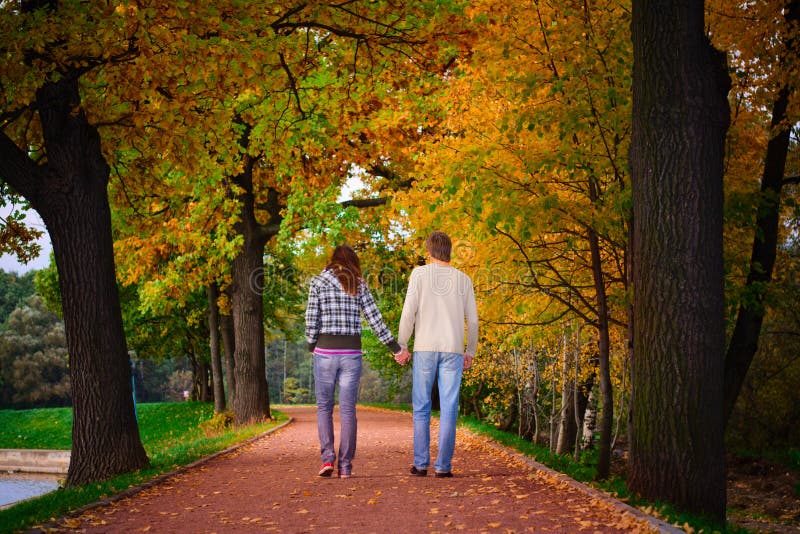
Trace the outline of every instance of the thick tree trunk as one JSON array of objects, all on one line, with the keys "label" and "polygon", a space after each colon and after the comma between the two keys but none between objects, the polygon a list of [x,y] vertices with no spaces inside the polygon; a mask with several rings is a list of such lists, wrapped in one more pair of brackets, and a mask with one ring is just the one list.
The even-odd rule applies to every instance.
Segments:
[{"label": "thick tree trunk", "polygon": [[[771,281],[777,252],[780,216],[781,194],[790,139],[790,126],[787,122],[787,108],[790,98],[790,86],[782,86],[773,105],[771,124],[771,137],[767,146],[764,169],[761,182],[761,205],[758,209],[755,234],[751,254],[750,267],[745,287],[755,293],[755,300],[741,300],[734,329],[728,348],[725,360],[724,399],[724,420],[727,425],[748,370],[756,353],[765,312],[763,287]],[[794,0],[786,8],[785,17],[788,24],[796,24],[800,19],[800,1]],[[796,39],[790,38],[787,43],[788,53],[792,53],[796,45]]]},{"label": "thick tree trunk", "polygon": [[30,202],[41,216],[49,231],[59,276],[70,368],[73,408],[72,451],[67,480],[69,486],[83,485],[147,466],[149,462],[141,442],[134,410],[131,385],[131,371],[123,329],[115,272],[110,213],[107,194],[109,169],[102,155],[98,132],[88,122],[81,108],[77,81],[67,75],[57,82],[45,84],[36,95],[47,157],[44,166],[36,165],[4,135],[0,133],[0,175]]},{"label": "thick tree trunk", "polygon": [[223,376],[221,351],[220,342],[220,317],[218,304],[219,294],[219,287],[215,284],[210,284],[207,288],[207,294],[209,307],[208,312],[208,319],[210,346],[211,368],[213,385],[214,407],[215,413],[220,413],[224,412],[226,407]]},{"label": "thick tree trunk", "polygon": [[237,231],[243,235],[243,249],[233,261],[232,271],[233,281],[231,287],[234,329],[236,393],[233,403],[236,423],[240,425],[269,418],[271,413],[266,375],[263,314],[263,258],[266,243],[271,233],[256,221],[252,177],[252,162],[248,162],[245,171],[235,180],[243,191],[239,196],[240,206],[240,221],[236,226]]},{"label": "thick tree trunk", "polygon": [[680,3],[634,0],[632,23],[634,57],[632,135],[630,154],[635,226],[633,240],[633,310],[635,321],[632,372],[633,387],[629,487],[651,501],[668,500],[680,507],[724,521],[726,500],[723,434],[723,355],[725,346],[722,244],[723,167],[725,134],[729,123],[729,109],[726,95],[730,87],[724,56],[712,47],[705,34],[703,1]]}]

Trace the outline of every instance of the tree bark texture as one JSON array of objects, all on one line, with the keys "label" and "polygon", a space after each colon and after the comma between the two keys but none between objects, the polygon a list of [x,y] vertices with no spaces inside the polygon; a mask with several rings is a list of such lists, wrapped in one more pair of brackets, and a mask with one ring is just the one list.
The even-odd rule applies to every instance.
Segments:
[{"label": "tree bark texture", "polygon": [[725,345],[722,244],[723,167],[725,134],[729,123],[729,108],[726,95],[730,87],[724,56],[713,48],[705,35],[703,1],[678,3],[646,0],[634,0],[632,23],[634,58],[632,135],[630,162],[633,191],[633,313],[635,322],[632,370],[632,432],[630,444],[629,487],[651,501],[668,500],[685,509],[724,521],[726,503],[723,434],[723,357]]},{"label": "tree bark texture", "polygon": [[209,380],[210,370],[209,365],[207,362],[197,359],[198,363],[198,368],[199,374],[198,378],[199,396],[199,400],[205,403],[213,401],[213,394],[212,389],[209,385]]},{"label": "tree bark texture", "polygon": [[[761,205],[758,210],[749,271],[746,282],[746,288],[755,291],[755,301],[740,302],[733,334],[729,343],[725,361],[724,396],[724,418],[726,427],[757,349],[765,313],[764,302],[764,286],[771,281],[777,252],[781,203],[781,194],[790,140],[790,126],[787,122],[787,108],[790,98],[790,87],[785,85],[779,91],[772,110],[771,137],[767,146],[763,175],[761,181]],[[785,16],[788,25],[797,24],[800,19],[800,0],[794,0],[786,7]],[[796,53],[797,40],[791,37],[786,44],[787,53]]]},{"label": "tree bark texture", "polygon": [[[610,353],[609,312],[601,259],[599,237],[593,229],[589,229],[588,236],[592,261],[593,280],[595,288],[595,297],[597,309],[598,360],[601,399],[600,426],[598,449],[597,478],[602,480],[609,477],[610,472],[611,444],[613,425],[613,393],[610,374]],[[599,198],[592,183],[592,199]]]},{"label": "tree bark texture", "polygon": [[234,329],[232,316],[228,314],[220,314],[220,330],[225,360],[225,364],[228,393],[228,402],[229,406],[233,406],[236,393],[234,342]]},{"label": "tree bark texture", "polygon": [[270,236],[256,220],[252,178],[252,161],[235,181],[242,191],[239,195],[240,207],[240,219],[235,228],[244,237],[242,250],[233,261],[232,271],[233,281],[231,288],[234,329],[234,353],[236,382],[236,394],[233,403],[236,423],[241,425],[269,418],[271,413],[266,375],[262,293],[264,268],[263,259],[266,243]]},{"label": "tree bark texture", "polygon": [[220,337],[220,316],[218,304],[219,294],[219,287],[215,284],[210,284],[207,288],[208,306],[208,318],[210,349],[211,366],[213,386],[214,407],[215,413],[223,413],[226,407],[224,387],[223,372]]},{"label": "tree bark texture", "polygon": [[83,485],[147,466],[149,462],[141,442],[134,409],[131,384],[131,371],[124,334],[115,271],[110,212],[107,194],[109,168],[102,155],[99,134],[82,112],[77,80],[68,74],[59,81],[45,84],[37,93],[36,102],[41,120],[47,161],[38,166],[4,134],[0,134],[0,174],[15,190],[25,197],[42,217],[51,238],[59,277],[70,366],[73,406],[72,450],[67,482],[69,486]]}]

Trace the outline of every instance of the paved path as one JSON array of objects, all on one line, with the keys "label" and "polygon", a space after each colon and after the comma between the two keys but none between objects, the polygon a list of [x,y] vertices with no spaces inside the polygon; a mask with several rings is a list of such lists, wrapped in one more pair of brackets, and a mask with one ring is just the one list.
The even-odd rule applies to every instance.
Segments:
[{"label": "paved path", "polygon": [[292,532],[390,533],[445,532],[646,532],[654,529],[645,516],[630,514],[620,502],[585,490],[550,473],[535,470],[516,455],[510,453],[459,430],[451,479],[434,479],[432,468],[426,478],[409,476],[408,469],[412,462],[412,421],[409,413],[359,407],[358,451],[353,465],[354,475],[351,479],[318,478],[319,459],[315,409],[311,407],[280,407],[295,421],[266,437],[179,474],[158,485],[107,506],[95,508],[76,519],[63,520],[60,528],[77,532]]}]

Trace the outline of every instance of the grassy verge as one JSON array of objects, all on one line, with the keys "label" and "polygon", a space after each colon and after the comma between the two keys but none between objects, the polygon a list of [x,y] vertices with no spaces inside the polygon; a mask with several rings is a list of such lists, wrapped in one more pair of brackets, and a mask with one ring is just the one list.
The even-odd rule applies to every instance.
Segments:
[{"label": "grassy verge", "polygon": [[[74,488],[61,489],[38,498],[22,502],[0,512],[0,533],[16,532],[51,520],[77,508],[115,494],[264,432],[287,420],[287,416],[273,410],[275,420],[209,435],[201,425],[213,418],[213,406],[208,403],[181,403],[138,404],[139,427],[143,443],[151,462],[150,468],[122,475],[100,483]],[[71,409],[43,409],[20,411],[0,410],[0,448],[24,448],[69,449],[71,442]]]},{"label": "grassy verge", "polygon": [[[596,472],[596,451],[587,451],[579,462],[574,461],[573,457],[568,455],[558,455],[550,451],[548,447],[534,444],[514,434],[501,431],[492,425],[469,416],[459,416],[459,425],[475,434],[488,437],[505,446],[521,453],[552,469],[590,486],[603,491],[632,506],[672,524],[679,525],[687,531],[728,534],[746,534],[748,530],[730,525],[722,528],[708,518],[680,512],[668,503],[652,503],[635,497],[627,488],[625,480],[619,477],[613,477],[600,482],[594,480]],[[412,411],[408,405],[370,404],[370,406],[407,411]]]}]

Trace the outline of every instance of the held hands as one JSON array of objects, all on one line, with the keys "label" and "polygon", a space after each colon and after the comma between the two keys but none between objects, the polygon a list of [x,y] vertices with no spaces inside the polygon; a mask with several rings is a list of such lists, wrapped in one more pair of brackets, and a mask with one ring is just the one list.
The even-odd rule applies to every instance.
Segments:
[{"label": "held hands", "polygon": [[473,361],[473,355],[465,354],[464,355],[464,361],[463,368],[464,370],[468,370],[472,365]]},{"label": "held hands", "polygon": [[395,361],[401,366],[406,364],[411,359],[411,355],[407,348],[402,348],[400,352],[396,353],[394,356]]}]

